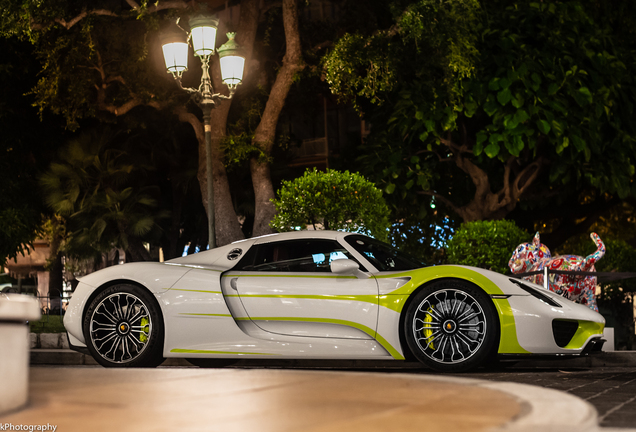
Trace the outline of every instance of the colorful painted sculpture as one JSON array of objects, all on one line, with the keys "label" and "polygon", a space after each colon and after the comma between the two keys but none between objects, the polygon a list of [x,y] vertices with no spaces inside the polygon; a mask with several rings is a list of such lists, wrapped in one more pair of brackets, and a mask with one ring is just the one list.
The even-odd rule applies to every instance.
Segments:
[{"label": "colorful painted sculpture", "polygon": [[[532,242],[520,244],[513,253],[508,265],[513,274],[518,274],[537,271],[543,271],[546,267],[550,270],[596,272],[594,264],[604,256],[606,250],[601,238],[593,232],[590,236],[598,248],[594,253],[586,257],[574,255],[563,255],[552,257],[549,248],[540,242],[540,235],[537,231]],[[598,311],[595,295],[595,291],[597,279],[594,275],[585,277],[572,275],[550,275],[549,287],[550,290],[572,301],[586,305],[593,310]],[[544,285],[544,278],[543,274],[524,277],[524,279],[540,285]]]}]

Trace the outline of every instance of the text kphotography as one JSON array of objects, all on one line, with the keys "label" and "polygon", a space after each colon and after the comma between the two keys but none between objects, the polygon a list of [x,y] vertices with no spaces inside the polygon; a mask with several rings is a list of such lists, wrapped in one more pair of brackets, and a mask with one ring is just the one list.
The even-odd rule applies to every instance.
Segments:
[{"label": "text kphotography", "polygon": [[57,425],[46,424],[36,425],[17,424],[7,423],[0,423],[0,431],[51,431],[55,432],[57,428]]}]

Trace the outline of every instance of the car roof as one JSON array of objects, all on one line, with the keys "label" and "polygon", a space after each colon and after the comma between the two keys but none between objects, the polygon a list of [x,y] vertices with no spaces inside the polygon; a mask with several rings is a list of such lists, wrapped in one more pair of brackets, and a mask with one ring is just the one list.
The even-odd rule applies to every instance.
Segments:
[{"label": "car roof", "polygon": [[338,240],[353,233],[327,230],[304,230],[302,231],[296,231],[272,234],[241,240],[209,250],[166,261],[166,264],[173,265],[183,265],[197,267],[208,267],[212,266],[221,269],[227,269],[233,267],[236,263],[236,254],[232,259],[230,256],[235,249],[240,255],[254,244],[264,244],[272,242],[289,240],[310,239],[327,239]]},{"label": "car roof", "polygon": [[[254,242],[254,244],[260,244],[278,241],[290,240],[307,239],[339,239],[351,234],[353,233],[339,231],[327,230],[304,230],[300,231],[295,231],[270,234],[258,237],[251,238]],[[238,244],[246,240],[240,240],[231,244]]]}]

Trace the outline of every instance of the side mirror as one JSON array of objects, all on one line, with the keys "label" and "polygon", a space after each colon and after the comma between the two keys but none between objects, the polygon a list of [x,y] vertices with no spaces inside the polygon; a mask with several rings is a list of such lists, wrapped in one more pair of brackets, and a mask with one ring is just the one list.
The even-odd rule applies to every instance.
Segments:
[{"label": "side mirror", "polygon": [[346,275],[353,275],[359,278],[368,278],[368,276],[359,269],[359,264],[354,261],[350,259],[339,259],[331,262],[330,266],[331,272],[335,274]]}]

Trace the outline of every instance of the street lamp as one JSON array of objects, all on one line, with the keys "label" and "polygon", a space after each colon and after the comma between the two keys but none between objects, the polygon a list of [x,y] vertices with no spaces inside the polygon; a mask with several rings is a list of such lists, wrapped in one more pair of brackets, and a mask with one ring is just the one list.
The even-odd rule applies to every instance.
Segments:
[{"label": "street lamp", "polygon": [[[228,86],[230,97],[214,92],[209,73],[209,61],[215,50],[216,35],[219,21],[216,17],[203,13],[189,19],[190,33],[188,38],[184,30],[165,34],[162,38],[162,47],[167,70],[175,79],[181,88],[191,94],[192,99],[199,105],[203,112],[206,154],[207,178],[207,203],[209,242],[209,249],[216,247],[211,145],[211,111],[220,100],[231,99],[237,87],[242,81],[245,62],[245,58],[239,45],[234,41],[235,33],[227,33],[228,41],[217,50],[220,60],[221,73],[223,82]],[[188,39],[191,40],[195,55],[202,61],[202,75],[199,89],[183,88],[181,81],[182,74],[187,70],[188,50]]]}]

